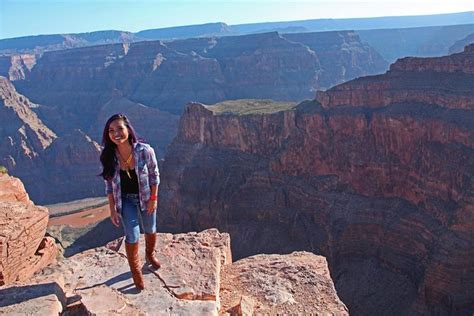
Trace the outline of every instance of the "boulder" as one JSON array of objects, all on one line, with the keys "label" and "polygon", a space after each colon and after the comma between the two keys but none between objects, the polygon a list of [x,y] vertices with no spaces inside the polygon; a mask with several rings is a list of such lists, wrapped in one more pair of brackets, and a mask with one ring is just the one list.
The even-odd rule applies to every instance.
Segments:
[{"label": "boulder", "polygon": [[44,238],[48,221],[48,210],[44,207],[34,205],[28,198],[28,196],[19,180],[7,175],[0,175],[0,186],[2,187],[0,205],[0,285],[10,284],[16,281],[23,281],[28,279],[37,271],[55,261],[57,252],[57,248],[52,238],[48,237]]}]

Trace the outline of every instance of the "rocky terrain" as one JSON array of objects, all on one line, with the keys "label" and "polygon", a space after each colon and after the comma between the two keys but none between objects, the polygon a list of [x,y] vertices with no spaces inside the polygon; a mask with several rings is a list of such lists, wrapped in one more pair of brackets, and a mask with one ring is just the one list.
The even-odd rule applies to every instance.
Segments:
[{"label": "rocky terrain", "polygon": [[[20,160],[15,158],[16,167],[10,162],[4,162],[11,174],[21,177],[34,200],[40,203],[53,203],[100,195],[104,191],[96,175],[100,172],[97,160],[103,125],[110,115],[120,112],[129,116],[139,135],[154,147],[159,158],[163,158],[168,145],[176,135],[179,114],[187,103],[194,100],[206,103],[243,98],[268,98],[285,101],[296,101],[311,97],[316,90],[360,76],[384,71],[388,65],[370,46],[363,44],[354,32],[311,33],[301,37],[282,36],[275,32],[254,35],[169,41],[148,41],[136,43],[113,44],[46,52],[40,55],[25,54],[0,57],[0,73],[14,84],[8,84],[8,90],[26,100],[29,113],[37,118],[53,132],[58,143],[35,151],[35,159]],[[81,181],[74,185],[68,179],[74,174]],[[59,186],[60,190],[47,192],[51,186]],[[0,159],[7,160],[10,153],[1,154]],[[4,135],[9,138],[18,128]],[[54,166],[65,167],[64,172]],[[2,115],[0,123],[8,117]],[[19,149],[15,142],[12,148]]]},{"label": "rocky terrain", "polygon": [[11,82],[4,77],[0,77],[0,114],[2,125],[0,132],[0,165],[5,166],[10,174],[21,177],[34,201],[42,203],[49,201],[63,201],[87,196],[103,194],[103,182],[96,176],[101,172],[97,163],[100,150],[98,144],[82,131],[74,130],[60,138],[43,122],[33,110],[39,106],[17,92]]},{"label": "rocky terrain", "polygon": [[[177,137],[172,144],[164,162],[160,192],[160,209],[159,226],[171,232],[192,231],[213,227],[231,233],[234,257],[241,258],[261,253],[286,253],[296,250],[305,250],[326,256],[338,293],[352,314],[445,314],[470,315],[474,310],[474,257],[472,180],[474,167],[473,138],[474,44],[461,53],[439,58],[407,58],[397,61],[386,74],[357,79],[317,94],[317,99],[273,111],[271,105],[248,100],[210,106],[194,103],[187,107],[181,120]],[[254,111],[241,111],[256,106]]]},{"label": "rocky terrain", "polygon": [[[43,207],[34,205],[25,190],[20,180],[9,176],[5,174],[0,174],[0,293],[2,285],[8,285],[18,281],[25,281],[32,277],[34,273],[42,269],[51,263],[55,262],[58,249],[55,244],[53,239],[49,237],[45,237],[46,228],[48,220],[48,210]],[[5,295],[0,296],[4,299]]]},{"label": "rocky terrain", "polygon": [[[49,210],[32,204],[19,179],[0,174],[0,315],[32,314],[39,315],[168,315],[239,315],[266,314],[275,312],[349,315],[347,309],[337,295],[324,257],[304,252],[296,252],[286,255],[260,255],[233,263],[230,245],[230,236],[215,229],[184,234],[159,234],[155,251],[163,267],[155,271],[144,263],[143,269],[146,286],[145,291],[139,292],[133,286],[122,239],[115,240],[102,247],[86,250],[68,258],[60,257],[56,260],[57,249],[51,237],[44,237]],[[144,258],[144,243],[142,239],[140,257]]]},{"label": "rocky terrain", "polygon": [[0,40],[0,55],[34,54],[41,54],[47,51],[51,51],[68,49],[80,47],[101,45],[111,43],[129,43],[138,40],[133,33],[120,31],[111,30],[109,31],[99,31],[87,33],[67,34],[55,34],[49,35],[27,36]]},{"label": "rocky terrain", "polygon": [[[85,47],[70,49],[61,49],[34,54],[26,52],[0,57],[0,74],[12,82],[23,99],[29,99],[28,109],[58,138],[58,144],[35,152],[34,158],[22,159],[18,155],[13,163],[9,157],[14,155],[7,153],[0,156],[12,174],[23,178],[33,200],[42,203],[53,203],[102,194],[101,182],[94,176],[100,172],[96,157],[104,123],[109,116],[118,112],[126,113],[136,125],[139,135],[154,147],[160,159],[164,157],[168,145],[176,135],[179,116],[189,101],[197,101],[207,104],[233,99],[256,98],[295,102],[314,97],[315,90],[324,89],[349,80],[371,74],[381,73],[387,69],[387,63],[364,39],[371,45],[379,45],[381,36],[389,36],[388,31],[364,31],[363,40],[355,31],[343,31],[290,34],[268,33],[221,37],[205,37],[181,40],[135,42],[136,38],[129,33],[111,32],[76,35],[69,43],[74,47],[75,43],[83,43]],[[469,30],[470,25],[426,28],[421,32],[423,41],[435,40],[443,42],[443,49]],[[408,46],[421,45],[419,40],[408,41],[404,38],[412,31],[398,33],[405,48],[396,49],[396,56],[409,53]],[[62,183],[76,173],[81,181],[77,184],[61,185],[61,189],[54,193],[44,189]],[[70,170],[60,174],[48,161],[54,161]],[[85,156],[82,160],[73,159],[70,155]],[[53,177],[44,176],[46,171],[54,173]],[[75,141],[70,147],[63,141]],[[71,171],[71,164],[81,163]],[[7,117],[2,116],[0,123]]]}]

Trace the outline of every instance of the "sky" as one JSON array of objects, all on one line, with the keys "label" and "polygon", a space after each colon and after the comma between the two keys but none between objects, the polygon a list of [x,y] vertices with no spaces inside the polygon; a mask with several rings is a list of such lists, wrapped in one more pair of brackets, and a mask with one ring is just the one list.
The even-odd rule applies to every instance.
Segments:
[{"label": "sky", "polygon": [[260,22],[286,21],[325,18],[340,18],[417,15],[474,11],[474,0],[468,0],[363,0],[303,1],[261,0],[202,0],[198,1],[183,0],[29,0],[0,0],[0,38],[8,38],[32,35],[88,32],[102,30],[119,30],[135,32],[148,29],[215,22],[223,22],[230,25]]}]

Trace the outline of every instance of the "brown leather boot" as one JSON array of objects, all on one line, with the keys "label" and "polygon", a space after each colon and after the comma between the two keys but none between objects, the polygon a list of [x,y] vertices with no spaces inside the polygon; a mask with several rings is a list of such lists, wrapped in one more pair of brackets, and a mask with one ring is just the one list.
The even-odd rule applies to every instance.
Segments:
[{"label": "brown leather boot", "polygon": [[156,233],[151,233],[153,234],[145,234],[146,250],[146,259],[149,264],[151,264],[154,269],[159,269],[161,266],[160,262],[154,257],[154,253],[156,242]]},{"label": "brown leather boot", "polygon": [[141,270],[139,258],[138,254],[139,244],[140,243],[132,243],[134,244],[125,243],[125,247],[128,261],[132,275],[133,280],[136,288],[139,290],[143,290],[144,288],[144,283],[143,276]]}]

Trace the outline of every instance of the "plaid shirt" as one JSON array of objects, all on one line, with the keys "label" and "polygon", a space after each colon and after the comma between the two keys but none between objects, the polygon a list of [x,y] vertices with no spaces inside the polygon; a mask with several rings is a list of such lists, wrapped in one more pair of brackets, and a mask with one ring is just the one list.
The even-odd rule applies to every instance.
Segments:
[{"label": "plaid shirt", "polygon": [[[157,162],[154,150],[150,145],[138,142],[133,145],[133,152],[135,163],[135,171],[137,175],[139,187],[140,206],[142,211],[146,211],[146,206],[151,194],[151,186],[156,185],[158,186],[160,182]],[[122,201],[121,196],[120,169],[118,165],[118,155],[117,158],[117,164],[114,176],[111,180],[105,180],[106,194],[113,194],[116,208],[119,213],[121,212]]]}]

